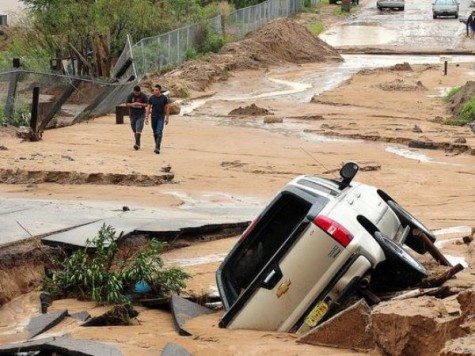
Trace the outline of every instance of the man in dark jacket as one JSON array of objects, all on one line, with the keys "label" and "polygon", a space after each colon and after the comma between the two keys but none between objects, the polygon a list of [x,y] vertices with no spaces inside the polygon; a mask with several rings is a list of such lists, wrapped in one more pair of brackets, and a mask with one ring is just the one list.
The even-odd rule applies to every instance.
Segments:
[{"label": "man in dark jacket", "polygon": [[143,130],[145,117],[145,111],[148,106],[148,97],[141,90],[140,86],[136,85],[134,88],[132,93],[128,95],[126,101],[126,105],[129,109],[129,114],[131,127],[134,134],[135,140],[134,149],[136,150],[140,149],[141,142],[140,144],[141,135]]},{"label": "man in dark jacket", "polygon": [[148,120],[151,114],[151,123],[155,141],[155,147],[154,151],[156,154],[160,154],[161,141],[162,141],[164,125],[167,125],[169,121],[169,101],[168,97],[161,92],[162,88],[158,84],[154,86],[153,94],[150,96],[148,101],[149,105],[147,109],[146,120],[146,124],[148,124]]}]

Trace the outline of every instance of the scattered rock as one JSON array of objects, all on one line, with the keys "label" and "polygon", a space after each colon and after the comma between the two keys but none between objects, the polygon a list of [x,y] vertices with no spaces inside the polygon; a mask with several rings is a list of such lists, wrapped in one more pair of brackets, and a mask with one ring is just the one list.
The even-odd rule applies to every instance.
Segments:
[{"label": "scattered rock", "polygon": [[417,125],[416,124],[412,130],[412,132],[417,133],[421,133],[423,132],[421,128]]},{"label": "scattered rock", "polygon": [[8,150],[8,148],[6,146],[2,145],[0,145],[0,150]]},{"label": "scattered rock", "polygon": [[467,124],[470,128],[473,133],[475,133],[475,122],[470,122],[472,123],[467,123]]},{"label": "scattered rock", "polygon": [[173,102],[169,105],[170,115],[178,115],[180,113],[181,109],[181,108],[180,104],[176,102]]},{"label": "scattered rock", "polygon": [[32,129],[29,127],[21,126],[17,129],[16,133],[17,137],[27,140],[31,139],[33,135]]},{"label": "scattered rock", "polygon": [[460,137],[456,138],[455,137],[454,143],[461,144],[466,144],[467,142],[468,141],[464,138]]},{"label": "scattered rock", "polygon": [[165,166],[164,166],[160,168],[160,171],[166,173],[167,173],[171,172],[171,168],[173,168],[169,165]]}]

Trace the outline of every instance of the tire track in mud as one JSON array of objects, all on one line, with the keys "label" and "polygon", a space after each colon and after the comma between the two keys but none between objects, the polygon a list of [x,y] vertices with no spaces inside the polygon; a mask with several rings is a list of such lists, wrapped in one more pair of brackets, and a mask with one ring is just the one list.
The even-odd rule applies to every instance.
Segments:
[{"label": "tire track in mud", "polygon": [[143,186],[154,186],[173,182],[174,177],[174,173],[170,172],[165,172],[160,175],[126,174],[108,173],[84,173],[73,171],[49,171],[35,170],[13,169],[0,169],[0,183],[15,184],[30,184],[47,183],[70,184],[87,184],[110,185]]}]

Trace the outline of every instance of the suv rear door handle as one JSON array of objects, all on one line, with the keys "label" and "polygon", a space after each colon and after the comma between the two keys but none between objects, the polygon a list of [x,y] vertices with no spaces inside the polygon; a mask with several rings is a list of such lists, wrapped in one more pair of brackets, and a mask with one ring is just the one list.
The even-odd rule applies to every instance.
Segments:
[{"label": "suv rear door handle", "polygon": [[262,287],[269,290],[273,289],[278,282],[282,279],[283,275],[283,274],[279,266],[275,266],[277,267],[272,268],[265,278],[262,283]]}]

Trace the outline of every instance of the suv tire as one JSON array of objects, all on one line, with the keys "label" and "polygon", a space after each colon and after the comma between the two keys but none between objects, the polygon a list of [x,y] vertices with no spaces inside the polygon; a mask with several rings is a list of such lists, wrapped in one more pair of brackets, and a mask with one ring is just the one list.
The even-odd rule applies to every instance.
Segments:
[{"label": "suv tire", "polygon": [[403,246],[395,242],[379,231],[376,231],[373,236],[383,250],[387,260],[382,263],[386,268],[386,272],[393,274],[390,279],[394,279],[395,285],[400,286],[410,286],[418,283],[428,275],[426,268],[418,261],[409,254],[403,247]]}]

